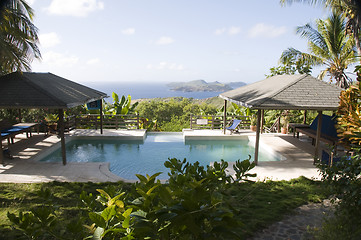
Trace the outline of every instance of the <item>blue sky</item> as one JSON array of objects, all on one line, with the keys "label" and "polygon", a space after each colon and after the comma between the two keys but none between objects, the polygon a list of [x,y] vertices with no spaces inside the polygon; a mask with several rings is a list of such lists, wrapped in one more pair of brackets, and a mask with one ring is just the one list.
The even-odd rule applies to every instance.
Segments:
[{"label": "blue sky", "polygon": [[[95,82],[101,83],[112,82],[167,82],[203,79],[209,82],[216,81],[224,82],[239,81],[250,83],[264,79],[270,68],[277,65],[281,52],[289,47],[293,47],[303,51],[307,50],[307,42],[295,34],[295,28],[320,18],[326,18],[329,14],[321,7],[313,7],[306,4],[294,4],[282,7],[278,0],[242,1],[238,0],[40,0],[28,0],[35,11],[35,25],[39,28],[40,46],[43,59],[40,61],[34,60],[32,67],[33,72],[50,72],[80,83]],[[315,70],[312,75],[317,76],[318,72]]]}]

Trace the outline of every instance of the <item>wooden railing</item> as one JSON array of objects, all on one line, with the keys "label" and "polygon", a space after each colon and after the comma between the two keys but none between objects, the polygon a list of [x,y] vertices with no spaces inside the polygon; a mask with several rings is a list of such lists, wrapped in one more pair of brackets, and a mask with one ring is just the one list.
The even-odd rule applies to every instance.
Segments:
[{"label": "wooden railing", "polygon": [[[190,115],[190,128],[193,129],[223,129],[224,127],[224,118],[223,116],[211,115]],[[227,116],[226,119],[226,127],[230,125],[233,119],[238,119],[242,121],[240,125],[239,125],[241,129],[249,129],[250,125],[250,118],[247,116]]]},{"label": "wooden railing", "polygon": [[281,126],[280,122],[281,116],[279,116],[275,121],[273,125],[269,128],[265,127],[264,130],[265,128],[265,132],[270,133],[275,132],[279,133],[281,128],[280,126]]},{"label": "wooden railing", "polygon": [[[127,114],[129,115],[103,115],[103,129],[139,129],[140,125],[140,118],[138,114],[131,114],[133,115]],[[83,115],[71,116],[66,118],[66,127],[70,129],[77,128],[84,129],[99,129],[101,125],[100,116],[97,114],[85,114]]]}]

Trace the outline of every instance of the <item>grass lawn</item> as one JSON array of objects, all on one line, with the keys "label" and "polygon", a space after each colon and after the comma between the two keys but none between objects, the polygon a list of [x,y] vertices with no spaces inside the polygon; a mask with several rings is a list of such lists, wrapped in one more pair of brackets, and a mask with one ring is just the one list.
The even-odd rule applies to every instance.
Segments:
[{"label": "grass lawn", "polygon": [[[311,202],[319,202],[328,196],[326,191],[322,187],[320,182],[314,181],[302,177],[289,181],[272,181],[252,183],[243,183],[236,185],[229,189],[230,198],[233,206],[236,209],[235,214],[244,224],[242,236],[248,236],[260,229],[276,221],[279,221],[285,214],[289,213],[298,206]],[[79,195],[82,190],[96,194],[96,189],[100,188],[104,189],[110,186],[123,189],[123,191],[127,191],[131,188],[130,184],[120,182],[116,183],[71,183],[52,182],[48,183],[20,184],[11,183],[0,184],[0,198],[1,202],[0,215],[0,239],[20,239],[24,236],[17,230],[11,228],[10,222],[7,218],[7,212],[16,213],[20,211],[26,211],[35,206],[42,204],[42,199],[35,193],[42,188],[49,188],[54,196],[54,203],[59,207],[58,216],[65,222],[71,221],[72,217],[83,213],[81,209],[81,203],[79,199]]]}]

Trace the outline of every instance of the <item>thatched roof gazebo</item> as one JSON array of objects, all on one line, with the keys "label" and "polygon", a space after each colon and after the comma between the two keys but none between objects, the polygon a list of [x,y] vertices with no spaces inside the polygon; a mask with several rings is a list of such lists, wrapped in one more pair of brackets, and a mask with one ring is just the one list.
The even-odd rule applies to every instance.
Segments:
[{"label": "thatched roof gazebo", "polygon": [[321,133],[322,117],[322,111],[328,110],[333,111],[337,110],[339,103],[339,97],[342,89],[306,74],[301,75],[278,75],[226,92],[220,94],[219,96],[225,100],[225,113],[226,111],[227,101],[229,101],[248,108],[258,110],[257,117],[256,145],[255,148],[255,162],[258,163],[258,153],[259,147],[260,129],[262,114],[264,110],[313,110],[317,111],[319,116],[315,150],[315,157],[318,157],[319,142]]},{"label": "thatched roof gazebo", "polygon": [[[74,82],[50,73],[42,73],[26,72],[22,73],[18,72],[14,72],[0,77],[0,108],[5,109],[33,109],[37,108],[58,109],[59,123],[59,133],[61,140],[63,159],[63,164],[66,164],[65,142],[64,135],[64,124],[63,120],[64,114],[64,109],[71,108],[105,98],[107,94]],[[2,154],[0,154],[0,164],[2,161]],[[0,150],[2,145],[0,141]]]}]

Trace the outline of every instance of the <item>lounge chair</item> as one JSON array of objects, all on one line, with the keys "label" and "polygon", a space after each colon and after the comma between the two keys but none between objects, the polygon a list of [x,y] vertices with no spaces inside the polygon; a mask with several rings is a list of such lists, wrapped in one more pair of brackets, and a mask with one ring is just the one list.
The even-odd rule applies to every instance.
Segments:
[{"label": "lounge chair", "polygon": [[226,127],[226,130],[230,130],[232,135],[233,132],[238,132],[238,130],[239,126],[242,121],[237,119],[233,119],[232,125],[228,127]]}]

